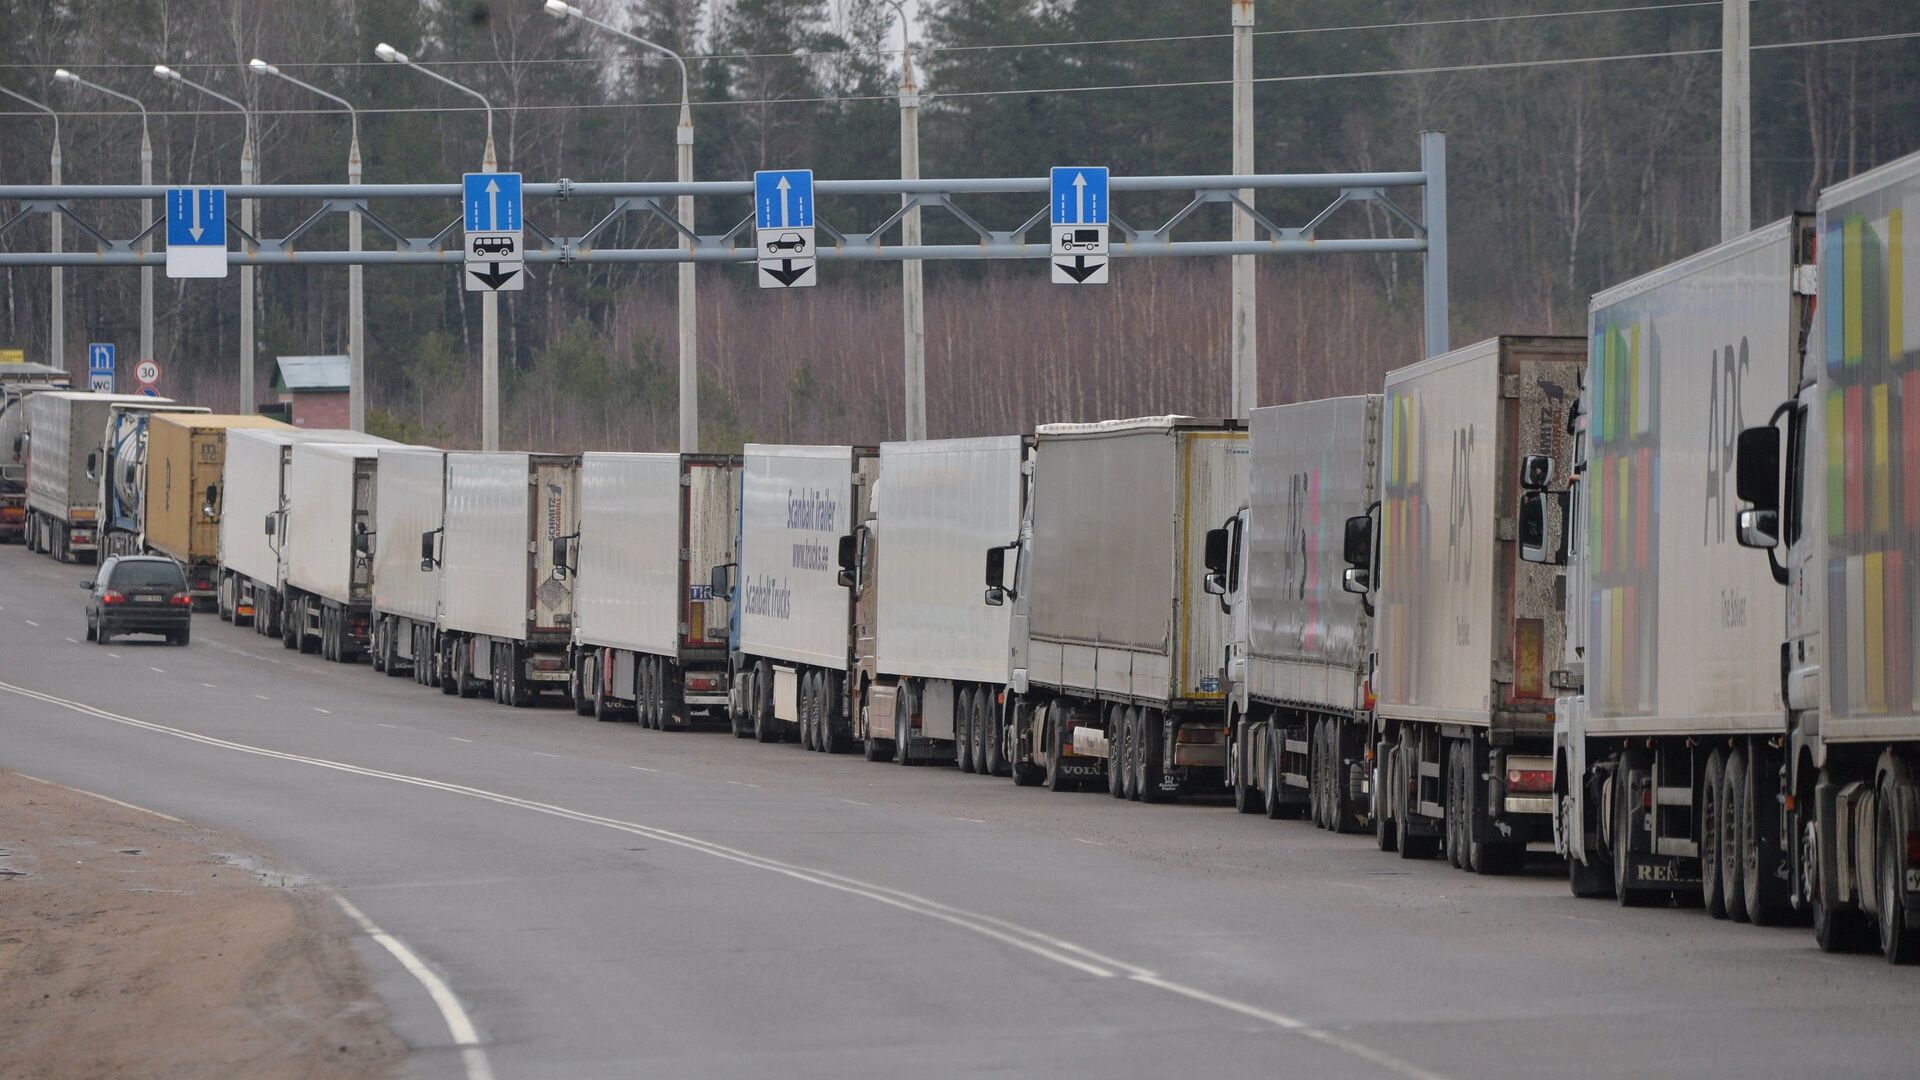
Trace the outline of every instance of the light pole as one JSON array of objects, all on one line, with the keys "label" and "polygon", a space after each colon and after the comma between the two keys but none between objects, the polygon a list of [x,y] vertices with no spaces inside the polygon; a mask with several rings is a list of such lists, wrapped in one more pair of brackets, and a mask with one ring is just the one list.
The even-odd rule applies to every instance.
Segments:
[{"label": "light pole", "polygon": [[[1256,302],[1257,266],[1253,255],[1231,256],[1231,303],[1230,308],[1231,416],[1246,420],[1257,403],[1258,389]],[[1255,23],[1254,0],[1231,0],[1233,63],[1232,112],[1232,171],[1240,176],[1254,173],[1253,104],[1253,31]],[[1246,243],[1254,239],[1254,222],[1249,212],[1235,207],[1232,217],[1232,240]],[[1250,208],[1254,199],[1253,189],[1240,189],[1239,196]]]},{"label": "light pole", "polygon": [[[153,155],[149,134],[148,110],[139,99],[80,77],[65,69],[57,69],[54,74],[57,80],[85,87],[131,103],[140,111],[142,131],[140,154],[140,181],[143,186],[152,186]],[[141,294],[139,357],[143,360],[154,359],[154,272],[152,266],[144,265],[140,268]],[[152,200],[143,198],[141,205],[141,219],[144,224],[152,221]],[[139,250],[144,254],[152,252],[151,234],[142,234]]]},{"label": "light pole", "polygon": [[[684,454],[699,451],[696,265],[688,260],[678,267],[679,393],[679,447]],[[677,180],[684,185],[693,181],[694,127],[690,109],[688,69],[683,58],[675,51],[585,14],[580,8],[563,0],[545,0],[544,10],[558,20],[573,18],[669,57],[679,66],[682,80],[682,102],[676,136]],[[695,230],[694,200],[690,193],[677,197],[677,220],[690,236]],[[691,240],[683,237],[682,247],[691,250]]]},{"label": "light pole", "polygon": [[[483,397],[482,406],[482,449],[490,451],[499,449],[499,405],[498,294],[489,288],[482,296]],[[489,101],[477,91],[417,64],[408,55],[383,42],[376,45],[375,54],[381,60],[406,66],[471,96],[480,101],[486,111],[486,140],[481,172],[497,172],[493,133],[493,111]]]},{"label": "light pole", "polygon": [[[923,272],[920,259],[901,261],[903,289],[904,389],[905,440],[913,441],[926,439],[925,342]],[[901,179],[919,180],[918,112],[920,97],[912,65],[909,22],[901,0],[887,0],[900,18],[903,47],[903,72],[899,90]],[[902,244],[911,247],[921,244],[921,210],[914,202],[902,218]],[[902,195],[903,202],[911,202],[916,196]]]},{"label": "light pole", "polygon": [[[52,267],[51,285],[49,365],[58,368],[65,369],[64,340],[64,273],[61,267]],[[46,113],[53,121],[53,138],[50,159],[52,185],[59,186],[62,181],[62,162],[58,115],[48,106],[5,87],[0,87],[0,91]],[[61,214],[51,214],[50,218],[51,250],[56,253],[63,251],[63,231]]]},{"label": "light pole", "polygon": [[[366,390],[363,267],[356,261],[349,266],[349,315],[348,344],[350,363],[349,406],[351,431],[366,431]],[[362,174],[357,110],[343,98],[281,71],[278,67],[254,57],[247,67],[256,74],[275,76],[338,104],[349,111],[351,134],[347,168],[348,184],[360,185]],[[362,215],[357,209],[349,214],[349,250],[356,253],[362,250]]]},{"label": "light pole", "polygon": [[1721,240],[1726,241],[1744,234],[1752,227],[1751,208],[1751,186],[1750,15],[1749,0],[1723,0],[1721,168]]},{"label": "light pole", "polygon": [[[254,308],[255,293],[254,268],[250,263],[242,263],[240,280],[241,306],[240,414],[250,415],[256,412]],[[241,113],[244,123],[243,145],[240,166],[240,183],[244,186],[251,185],[255,178],[255,131],[251,112],[240,102],[200,84],[190,81],[166,65],[156,65],[153,73],[161,79],[175,82],[205,94],[234,108]],[[255,230],[255,199],[242,199],[241,204],[241,229],[246,235],[242,244],[250,243]]]}]

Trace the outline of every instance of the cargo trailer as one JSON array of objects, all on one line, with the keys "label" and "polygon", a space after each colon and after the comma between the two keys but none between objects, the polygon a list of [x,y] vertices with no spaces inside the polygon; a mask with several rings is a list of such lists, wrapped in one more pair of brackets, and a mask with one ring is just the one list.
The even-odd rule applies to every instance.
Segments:
[{"label": "cargo trailer", "polygon": [[1555,847],[1567,859],[1572,891],[1632,905],[1698,895],[1714,916],[1774,924],[1791,915],[1779,826],[1782,717],[1778,682],[1763,675],[1777,666],[1786,601],[1763,561],[1739,557],[1733,511],[1736,439],[1744,423],[1765,416],[1791,391],[1811,304],[1813,221],[1799,214],[1601,293],[1592,298],[1587,371],[1572,428],[1573,460],[1564,485],[1544,462],[1523,467],[1519,530],[1523,558],[1567,568],[1566,649],[1548,677],[1557,694],[1554,733]]},{"label": "cargo trailer", "polygon": [[155,413],[147,426],[143,483],[141,539],[145,550],[170,556],[184,566],[195,606],[205,610],[220,610],[223,619],[231,619],[231,610],[218,604],[220,524],[225,503],[221,496],[228,430],[246,428],[294,430],[267,416]]},{"label": "cargo trailer", "polygon": [[570,665],[575,711],[604,720],[633,719],[656,731],[689,727],[698,720],[726,721],[728,714],[728,601],[711,590],[711,568],[733,562],[734,527],[739,505],[740,459],[732,455],[587,453],[581,458],[579,537],[554,558],[575,568],[575,614]]},{"label": "cargo trailer", "polygon": [[138,404],[115,404],[109,409],[99,457],[89,461],[88,472],[99,483],[99,508],[98,549],[107,556],[144,554],[148,549],[145,542],[146,520],[146,481],[151,417],[167,413],[206,415],[211,411],[199,406],[152,404],[157,399],[141,397]]},{"label": "cargo trailer", "polygon": [[1226,697],[1220,673],[1229,627],[1218,599],[1206,591],[1205,544],[1209,529],[1232,514],[1246,498],[1248,470],[1247,434],[1238,422],[1170,416],[1039,427],[1019,540],[987,551],[985,600],[990,607],[1013,601],[1008,759],[1016,784],[1045,783],[1052,791],[1101,783],[1116,797],[1157,802],[1185,793],[1222,792],[1226,773]]},{"label": "cargo trailer", "polygon": [[1247,504],[1222,528],[1208,534],[1209,589],[1221,595],[1231,618],[1224,677],[1229,707],[1228,783],[1238,810],[1277,818],[1307,816],[1318,826],[1341,832],[1367,827],[1371,820],[1371,620],[1360,598],[1343,589],[1345,520],[1368,514],[1376,498],[1376,457],[1382,397],[1370,394],[1254,409],[1249,419],[1250,478]]},{"label": "cargo trailer", "polygon": [[422,685],[439,685],[440,675],[433,660],[439,652],[440,578],[438,566],[430,556],[423,559],[418,540],[424,535],[437,535],[443,525],[446,452],[424,447],[388,446],[379,448],[375,482],[375,522],[371,541],[374,567],[372,665],[389,676],[411,674]]},{"label": "cargo trailer", "polygon": [[171,404],[169,399],[130,395],[109,395],[70,391],[51,391],[32,394],[27,400],[27,543],[30,550],[48,553],[62,562],[93,559],[99,540],[101,486],[94,470],[100,469],[109,415],[115,405],[146,406]]},{"label": "cargo trailer", "polygon": [[[918,760],[954,761],[963,771],[995,774],[1005,770],[1001,707],[1010,674],[1011,607],[983,605],[977,569],[980,553],[1017,534],[1020,526],[1027,441],[1019,436],[883,443],[879,454],[879,480],[855,539],[848,566],[856,611],[855,713],[852,734],[872,761],[888,757],[903,764]],[[810,749],[837,750],[820,712],[803,710],[802,743]],[[836,685],[827,675],[828,700]]]},{"label": "cargo trailer", "polygon": [[44,369],[49,375],[41,379],[20,378],[12,369],[23,367],[43,368],[39,365],[0,364],[0,373],[16,376],[0,380],[0,544],[24,539],[26,528],[28,421],[27,399],[36,392],[68,389],[71,384],[63,372],[58,372],[58,379],[53,377],[54,369]]},{"label": "cargo trailer", "polygon": [[567,564],[555,561],[555,541],[578,535],[578,458],[570,455],[490,452],[448,452],[444,520],[439,536],[422,535],[422,555],[438,563],[441,583],[441,666],[444,691],[470,698],[490,692],[496,702],[524,708],[540,693],[569,694],[571,675],[568,664],[573,617],[573,584]]},{"label": "cargo trailer", "polygon": [[376,521],[376,474],[381,446],[308,441],[290,446],[287,488],[288,509],[281,515],[281,555],[286,567],[279,606],[283,613],[283,642],[290,636],[299,652],[320,654],[325,660],[353,664],[369,648],[373,591],[372,531]]},{"label": "cargo trailer", "polygon": [[1553,689],[1547,679],[1563,653],[1564,570],[1520,560],[1515,529],[1523,462],[1536,457],[1561,476],[1572,463],[1566,423],[1578,392],[1585,345],[1579,338],[1498,337],[1391,372],[1386,379],[1379,453],[1381,503],[1377,514],[1352,517],[1342,548],[1349,564],[1345,585],[1366,594],[1375,614],[1374,805],[1378,842],[1408,858],[1430,857],[1442,849],[1454,866],[1483,873],[1509,872],[1522,864],[1527,844],[1551,841]]},{"label": "cargo trailer", "polygon": [[[1862,174],[1822,192],[1817,206],[1818,304],[1794,395],[1740,436],[1736,454],[1739,543],[1767,549],[1767,566],[1787,591],[1782,635],[1777,635],[1786,775],[1782,803],[1789,899],[1813,924],[1817,943],[1829,951],[1874,944],[1894,963],[1920,959],[1920,662],[1920,601],[1914,575],[1920,560],[1920,409],[1904,403],[1920,396],[1920,255],[1920,154]],[[1749,795],[1736,828],[1765,829],[1771,812]]]}]

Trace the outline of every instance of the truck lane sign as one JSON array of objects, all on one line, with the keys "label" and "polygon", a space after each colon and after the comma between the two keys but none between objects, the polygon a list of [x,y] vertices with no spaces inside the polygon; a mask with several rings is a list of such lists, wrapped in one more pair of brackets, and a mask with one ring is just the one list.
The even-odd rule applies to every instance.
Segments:
[{"label": "truck lane sign", "polygon": [[463,174],[464,275],[467,292],[523,291],[525,283],[523,248],[523,197],[521,173],[481,173]]},{"label": "truck lane sign", "polygon": [[1076,167],[1054,167],[1050,174],[1050,245],[1053,283],[1079,285],[1108,283],[1109,171],[1107,167],[1080,166]]},{"label": "truck lane sign", "polygon": [[228,238],[225,190],[218,188],[170,188],[166,196],[166,276],[170,278],[225,278],[228,273]]},{"label": "truck lane sign", "polygon": [[762,288],[810,287],[817,285],[813,174],[811,170],[763,170],[755,173],[756,242],[757,277]]}]

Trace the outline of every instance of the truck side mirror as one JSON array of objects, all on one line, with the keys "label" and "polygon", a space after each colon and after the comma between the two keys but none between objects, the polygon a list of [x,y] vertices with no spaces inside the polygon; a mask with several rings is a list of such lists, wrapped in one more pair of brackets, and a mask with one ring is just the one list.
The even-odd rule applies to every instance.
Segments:
[{"label": "truck side mirror", "polygon": [[1365,595],[1370,591],[1370,571],[1362,567],[1350,567],[1344,571],[1342,585],[1345,592]]},{"label": "truck side mirror", "polygon": [[1559,564],[1564,562],[1564,550],[1562,545],[1552,543],[1549,538],[1549,511],[1551,503],[1556,501],[1552,494],[1542,490],[1530,490],[1522,495],[1520,502],[1517,529],[1521,557],[1523,561],[1538,564]]},{"label": "truck side mirror", "polygon": [[202,515],[210,521],[218,515],[218,484],[209,484],[206,489],[204,501],[201,509]]},{"label": "truck side mirror", "polygon": [[1204,575],[1203,582],[1204,591],[1209,595],[1218,596],[1224,596],[1226,592],[1224,577],[1220,572],[1210,570]]},{"label": "truck side mirror", "polygon": [[1203,561],[1206,569],[1212,574],[1220,574],[1225,570],[1229,549],[1229,539],[1228,528],[1218,527],[1208,530],[1205,537]]},{"label": "truck side mirror", "polygon": [[568,564],[569,545],[570,537],[566,536],[556,536],[551,540],[550,558],[556,569],[565,569]]},{"label": "truck side mirror", "polygon": [[86,474],[89,479],[98,479],[98,461],[99,455],[97,451],[89,453],[85,463],[85,470]]},{"label": "truck side mirror", "polygon": [[265,516],[263,524],[264,535],[268,537],[274,537],[277,532],[277,520],[275,514],[270,513]]},{"label": "truck side mirror", "polygon": [[1545,455],[1526,455],[1522,461],[1520,480],[1523,490],[1530,492],[1542,491],[1548,487],[1554,477],[1555,465],[1554,459]]},{"label": "truck side mirror", "polygon": [[[1350,566],[1364,570],[1370,568],[1372,559],[1373,521],[1371,515],[1362,514],[1347,518],[1344,525],[1343,548],[1343,558]],[[1351,576],[1346,579],[1347,591],[1360,592],[1366,591],[1366,587],[1354,589]]]},{"label": "truck side mirror", "polygon": [[435,530],[428,530],[421,533],[421,558],[420,567],[423,572],[431,572],[436,566],[434,535]]},{"label": "truck side mirror", "polygon": [[353,550],[362,556],[370,554],[371,545],[370,540],[370,534],[364,522],[356,522],[353,543]]},{"label": "truck side mirror", "polygon": [[1737,542],[1744,547],[1771,551],[1777,547],[1779,542],[1778,512],[1774,510],[1744,509],[1737,514]]},{"label": "truck side mirror", "polygon": [[1771,425],[1745,429],[1739,434],[1736,446],[1736,490],[1739,500],[1758,510],[1775,511],[1779,510],[1779,430]]},{"label": "truck side mirror", "polygon": [[1006,548],[997,547],[987,550],[985,565],[985,583],[990,588],[1004,590],[1004,575]]},{"label": "truck side mirror", "polygon": [[733,598],[733,592],[731,580],[731,572],[733,563],[715,565],[710,572],[709,587],[710,595],[730,602]]}]

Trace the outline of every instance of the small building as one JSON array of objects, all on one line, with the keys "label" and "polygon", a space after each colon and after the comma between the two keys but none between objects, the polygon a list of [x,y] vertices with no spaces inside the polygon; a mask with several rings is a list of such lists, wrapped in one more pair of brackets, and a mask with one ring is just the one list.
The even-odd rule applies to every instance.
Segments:
[{"label": "small building", "polygon": [[347,355],[278,356],[271,389],[279,406],[261,409],[298,428],[348,428],[350,424],[350,361]]}]

